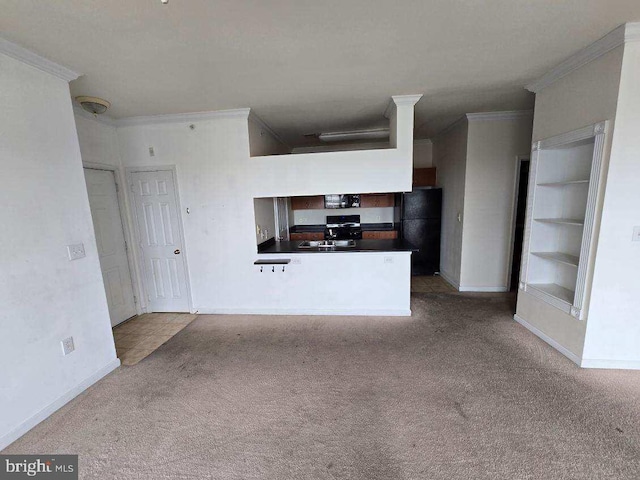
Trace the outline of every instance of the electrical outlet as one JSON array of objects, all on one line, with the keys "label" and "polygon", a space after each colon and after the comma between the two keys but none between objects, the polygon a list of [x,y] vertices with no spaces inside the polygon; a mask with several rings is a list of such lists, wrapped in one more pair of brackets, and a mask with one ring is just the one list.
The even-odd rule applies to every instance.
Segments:
[{"label": "electrical outlet", "polygon": [[393,262],[393,257],[384,257],[384,263],[387,264],[392,264]]},{"label": "electrical outlet", "polygon": [[149,151],[149,155],[150,157],[154,157],[155,155],[154,147],[152,146],[150,146],[148,150]]},{"label": "electrical outlet", "polygon": [[633,230],[633,234],[632,241],[637,242],[639,242],[640,240],[640,226],[635,226]]},{"label": "electrical outlet", "polygon": [[84,258],[86,255],[83,243],[79,243],[81,244],[67,245],[69,260],[74,260],[82,258]]},{"label": "electrical outlet", "polygon": [[74,351],[75,349],[73,338],[74,337],[69,337],[61,341],[62,351],[63,349],[63,355],[67,355]]}]

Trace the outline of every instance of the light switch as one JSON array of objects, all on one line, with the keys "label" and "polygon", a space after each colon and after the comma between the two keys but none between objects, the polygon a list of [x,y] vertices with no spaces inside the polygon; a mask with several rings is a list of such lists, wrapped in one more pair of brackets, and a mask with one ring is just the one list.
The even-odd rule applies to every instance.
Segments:
[{"label": "light switch", "polygon": [[68,252],[69,260],[74,260],[78,259],[83,258],[86,256],[83,242],[79,244],[69,245],[67,246]]},{"label": "light switch", "polygon": [[640,226],[635,226],[633,232],[633,234],[632,241],[636,242],[640,241]]}]

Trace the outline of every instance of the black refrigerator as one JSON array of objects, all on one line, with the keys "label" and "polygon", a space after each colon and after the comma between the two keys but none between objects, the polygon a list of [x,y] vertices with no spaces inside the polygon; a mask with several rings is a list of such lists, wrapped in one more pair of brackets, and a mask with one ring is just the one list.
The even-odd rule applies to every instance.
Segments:
[{"label": "black refrigerator", "polygon": [[420,250],[413,253],[411,258],[412,266],[412,275],[432,275],[439,271],[440,257],[441,222],[442,202],[442,189],[431,187],[415,187],[413,191],[401,194],[400,210],[399,215],[401,237]]}]

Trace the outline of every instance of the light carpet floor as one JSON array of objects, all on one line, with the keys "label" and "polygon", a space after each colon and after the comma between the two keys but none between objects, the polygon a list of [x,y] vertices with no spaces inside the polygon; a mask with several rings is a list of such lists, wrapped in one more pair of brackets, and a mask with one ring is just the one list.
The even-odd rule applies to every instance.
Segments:
[{"label": "light carpet floor", "polygon": [[80,479],[588,479],[640,479],[640,372],[581,370],[510,319],[512,297],[504,295],[469,295],[415,292],[412,297],[413,318],[240,316],[201,316],[138,365],[118,369],[6,449],[3,453],[72,453],[80,455]]}]

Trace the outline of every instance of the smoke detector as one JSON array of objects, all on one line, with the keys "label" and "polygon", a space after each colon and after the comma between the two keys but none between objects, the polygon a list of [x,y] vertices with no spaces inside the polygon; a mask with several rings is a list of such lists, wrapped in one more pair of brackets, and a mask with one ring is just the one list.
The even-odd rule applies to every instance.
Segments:
[{"label": "smoke detector", "polygon": [[103,99],[97,97],[85,96],[78,96],[74,98],[81,106],[85,110],[95,115],[103,114],[109,108],[111,104],[107,101]]}]

